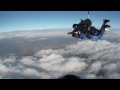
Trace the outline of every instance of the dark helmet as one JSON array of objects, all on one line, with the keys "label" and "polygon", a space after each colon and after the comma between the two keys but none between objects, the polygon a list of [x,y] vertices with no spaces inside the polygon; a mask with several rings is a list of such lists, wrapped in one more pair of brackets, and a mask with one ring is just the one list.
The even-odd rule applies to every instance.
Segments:
[{"label": "dark helmet", "polygon": [[92,21],[90,19],[86,19],[85,21],[90,23],[90,27],[92,25]]},{"label": "dark helmet", "polygon": [[75,33],[73,33],[72,36],[75,37],[78,35]]},{"label": "dark helmet", "polygon": [[87,25],[88,27],[92,25],[92,21],[89,19],[84,19],[86,20],[81,20],[80,24],[83,25]]},{"label": "dark helmet", "polygon": [[77,25],[78,24],[73,24],[72,28],[73,27],[74,29]]},{"label": "dark helmet", "polygon": [[72,36],[73,37],[77,39],[81,39],[80,38],[79,34],[73,33]]}]

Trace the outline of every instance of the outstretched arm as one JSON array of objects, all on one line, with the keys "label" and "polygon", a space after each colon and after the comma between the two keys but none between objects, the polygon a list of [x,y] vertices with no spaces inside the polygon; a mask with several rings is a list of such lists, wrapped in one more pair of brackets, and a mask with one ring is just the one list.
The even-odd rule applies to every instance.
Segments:
[{"label": "outstretched arm", "polygon": [[82,28],[78,26],[77,28],[76,26],[72,32],[68,32],[69,35],[70,33],[70,35],[74,33],[79,31],[79,30]]},{"label": "outstretched arm", "polygon": [[88,26],[80,25],[76,27],[75,27],[73,31],[68,33],[68,34],[72,34],[79,31],[83,30],[86,31],[87,27]]}]

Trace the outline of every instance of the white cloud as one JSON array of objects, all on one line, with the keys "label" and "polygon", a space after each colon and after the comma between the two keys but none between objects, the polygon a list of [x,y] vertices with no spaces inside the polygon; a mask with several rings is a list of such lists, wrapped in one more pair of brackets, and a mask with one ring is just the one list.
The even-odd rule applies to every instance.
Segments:
[{"label": "white cloud", "polygon": [[89,72],[92,73],[96,73],[94,74],[98,73],[98,71],[103,67],[101,65],[103,64],[100,62],[95,62],[97,63],[93,63],[90,67],[90,68]]},{"label": "white cloud", "polygon": [[3,74],[4,75],[7,71],[8,73],[8,68],[5,66],[6,65],[0,64],[0,75]]},{"label": "white cloud", "polygon": [[26,56],[28,57],[21,58],[20,62],[25,65],[34,65],[34,64],[36,60],[36,58],[30,56]]},{"label": "white cloud", "polygon": [[27,68],[23,70],[23,73],[30,78],[30,77],[35,78],[35,77],[40,78],[40,73],[36,70],[32,68]]},{"label": "white cloud", "polygon": [[89,74],[85,75],[86,78],[84,79],[97,79],[97,76],[94,74]]}]

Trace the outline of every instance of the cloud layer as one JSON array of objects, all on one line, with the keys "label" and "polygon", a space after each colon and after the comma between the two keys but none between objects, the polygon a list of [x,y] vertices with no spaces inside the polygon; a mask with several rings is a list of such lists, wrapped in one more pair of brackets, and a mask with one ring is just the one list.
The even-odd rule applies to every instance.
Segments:
[{"label": "cloud layer", "polygon": [[116,43],[111,43],[107,41],[104,40],[100,41],[89,41],[85,40],[87,41],[83,41],[70,45],[69,44],[66,48],[58,49],[52,50],[54,49],[42,50],[41,50],[38,52],[33,56],[26,56],[22,57],[12,56],[0,59],[0,77],[3,78],[31,78],[29,79],[36,78],[40,78],[44,79],[55,78],[55,79],[61,76],[68,74],[73,74],[81,77],[82,78],[87,79],[105,78],[109,79],[110,78],[115,79],[120,78],[120,73],[119,75],[120,69],[119,71],[120,65],[120,48],[119,50],[120,44]]},{"label": "cloud layer", "polygon": [[[24,78],[31,79],[49,79],[51,78],[56,79],[67,74],[71,74],[76,75],[84,79],[119,79],[120,77],[120,49],[119,34],[120,32],[118,31],[112,31],[107,33],[106,33],[103,38],[103,40],[96,41],[88,40],[83,41],[79,41],[76,43],[74,43],[63,48],[51,49],[43,49],[31,56],[18,56],[12,55],[8,57],[0,57],[0,78],[13,79],[11,78],[24,79]],[[54,35],[46,34],[46,37],[53,36]],[[62,33],[58,35],[55,36],[57,37],[60,35],[64,35],[62,36],[66,35]],[[41,35],[40,34],[41,38],[45,38],[45,37]],[[15,36],[19,36],[21,35],[17,35]],[[27,37],[31,35],[26,36]]]}]

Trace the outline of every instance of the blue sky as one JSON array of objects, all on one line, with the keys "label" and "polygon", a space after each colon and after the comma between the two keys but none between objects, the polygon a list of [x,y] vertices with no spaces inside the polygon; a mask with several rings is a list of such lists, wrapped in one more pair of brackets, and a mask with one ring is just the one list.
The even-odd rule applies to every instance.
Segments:
[{"label": "blue sky", "polygon": [[[43,28],[43,29],[60,28],[71,28],[74,23],[79,23],[80,19],[86,19],[87,17],[87,11],[0,11],[0,32],[4,32],[20,30],[38,29]],[[92,25],[96,27],[100,27],[103,21],[103,19],[107,19],[106,18],[111,20],[110,24],[112,28],[116,28],[120,29],[120,11],[90,11],[90,18],[93,22],[93,24]]]}]

